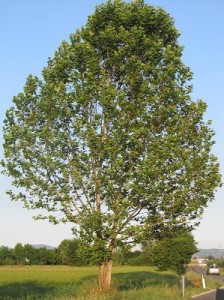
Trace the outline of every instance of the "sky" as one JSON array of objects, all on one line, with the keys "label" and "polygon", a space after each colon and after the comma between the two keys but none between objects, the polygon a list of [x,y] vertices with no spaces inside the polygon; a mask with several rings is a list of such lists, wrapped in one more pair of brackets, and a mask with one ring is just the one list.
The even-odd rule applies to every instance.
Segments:
[{"label": "sky", "polygon": [[[62,40],[69,40],[69,35],[86,24],[88,16],[94,12],[96,6],[104,2],[100,0],[41,0],[37,1],[25,0],[0,0],[0,159],[3,159],[3,132],[2,128],[6,110],[12,106],[12,97],[22,92],[26,77],[30,74],[40,76],[42,68],[46,66],[48,58],[52,57]],[[223,149],[224,133],[223,127],[224,123],[224,30],[224,0],[144,0],[148,4],[163,7],[174,19],[176,27],[181,34],[179,41],[184,47],[183,58],[184,63],[191,68],[194,75],[192,82],[194,89],[192,100],[202,99],[207,103],[208,107],[204,120],[213,120],[212,127],[216,131],[215,139],[216,143],[212,152],[219,158],[221,174],[224,174],[224,153]],[[36,213],[23,208],[23,203],[11,202],[5,191],[12,188],[10,179],[0,173],[0,245],[14,247],[17,243],[28,244],[45,244],[57,247],[63,239],[72,239],[71,225],[53,225],[45,221],[35,221],[31,218]],[[224,223],[224,187],[215,192],[215,199],[205,210],[200,225],[194,232],[198,248],[224,248],[224,237],[223,233]]]}]

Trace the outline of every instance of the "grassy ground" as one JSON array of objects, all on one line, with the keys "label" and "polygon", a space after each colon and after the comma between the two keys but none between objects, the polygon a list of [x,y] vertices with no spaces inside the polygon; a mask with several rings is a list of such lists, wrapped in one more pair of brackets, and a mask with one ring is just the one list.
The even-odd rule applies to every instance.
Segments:
[{"label": "grassy ground", "polygon": [[[183,299],[179,286],[179,280],[178,276],[171,272],[158,272],[154,267],[114,267],[113,272],[112,288],[110,292],[106,294],[100,295],[97,288],[97,275],[98,269],[95,267],[61,267],[55,266],[51,267],[43,266],[25,266],[21,267],[15,266],[13,267],[0,267],[0,299],[9,300],[38,300],[42,299],[47,300],[70,300],[74,299],[81,300],[149,300],[174,300]],[[186,282],[185,299],[190,299],[191,295],[199,293],[204,290],[202,289],[199,277],[189,271]],[[215,288],[221,285],[213,281],[207,283],[208,288]],[[199,286],[193,287],[193,283],[198,283]]]}]

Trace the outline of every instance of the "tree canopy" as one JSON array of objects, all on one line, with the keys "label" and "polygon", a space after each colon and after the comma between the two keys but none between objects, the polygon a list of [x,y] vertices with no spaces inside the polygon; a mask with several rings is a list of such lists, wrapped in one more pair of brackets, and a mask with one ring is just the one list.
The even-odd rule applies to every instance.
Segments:
[{"label": "tree canopy", "polygon": [[29,209],[43,209],[49,213],[36,218],[48,218],[52,223],[65,222],[74,222],[74,231],[84,241],[83,252],[85,248],[91,260],[103,265],[111,261],[112,253],[116,247],[125,243],[138,242],[144,237],[152,235],[160,236],[176,227],[188,227],[196,224],[208,202],[214,198],[214,190],[220,183],[217,159],[211,152],[214,133],[209,124],[203,120],[206,104],[201,100],[196,102],[191,99],[192,86],[189,82],[192,77],[191,71],[181,60],[183,48],[178,41],[179,34],[171,17],[161,8],[152,7],[141,0],[128,3],[119,0],[107,2],[97,7],[84,26],[71,35],[69,41],[63,41],[42,72],[42,79],[32,75],[28,76],[22,92],[13,98],[14,105],[7,111],[4,126],[4,173],[13,178],[13,185],[19,189],[17,194],[15,190],[8,192],[13,200],[22,200]]},{"label": "tree canopy", "polygon": [[152,261],[160,270],[164,271],[168,270],[172,270],[178,274],[181,275],[185,273],[187,265],[191,261],[192,255],[198,251],[196,244],[192,235],[187,232],[181,232],[171,237],[167,237],[162,240],[158,241],[153,245],[152,250]]}]

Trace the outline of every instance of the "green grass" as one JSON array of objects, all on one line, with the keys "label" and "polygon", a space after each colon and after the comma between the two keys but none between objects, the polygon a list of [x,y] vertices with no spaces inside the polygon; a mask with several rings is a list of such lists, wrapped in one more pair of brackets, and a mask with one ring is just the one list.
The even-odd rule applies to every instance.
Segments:
[{"label": "green grass", "polygon": [[[179,286],[179,280],[178,276],[171,272],[158,272],[154,267],[132,267],[126,266],[113,268],[112,283],[111,291],[106,294],[99,294],[97,286],[97,279],[98,267],[78,267],[38,266],[8,267],[0,267],[0,299],[9,300],[41,300],[39,299],[48,300],[70,300],[74,299],[81,300],[149,300],[174,300],[183,299]],[[189,271],[186,286],[185,299],[190,299],[191,295],[199,293],[203,291],[202,287],[197,288],[193,288],[191,281],[198,276]],[[221,285],[212,280],[210,282],[206,282],[209,288],[215,288]]]}]

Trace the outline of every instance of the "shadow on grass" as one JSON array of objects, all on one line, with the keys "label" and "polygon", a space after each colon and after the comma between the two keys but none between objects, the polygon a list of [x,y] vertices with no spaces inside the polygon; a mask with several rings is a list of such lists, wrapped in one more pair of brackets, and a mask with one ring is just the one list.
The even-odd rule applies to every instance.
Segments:
[{"label": "shadow on grass", "polygon": [[[179,285],[180,281],[180,279],[177,275],[173,274],[165,273],[160,273],[149,271],[140,271],[138,272],[134,272],[112,273],[112,285],[116,290],[121,291],[144,288],[152,286],[159,286],[164,285],[170,287]],[[89,282],[93,281],[97,282],[97,277],[95,276],[88,276],[84,278],[83,279],[83,283],[89,281]]]},{"label": "shadow on grass", "polygon": [[53,292],[55,288],[52,286],[44,286],[39,284],[32,281],[31,281],[26,282],[12,283],[1,285],[0,288],[0,299],[8,300],[25,299],[44,299],[45,295]]},{"label": "shadow on grass", "polygon": [[29,281],[9,283],[8,284],[0,285],[0,300],[33,300],[52,299],[57,298],[63,299],[63,297],[75,297],[78,293],[80,286],[85,287],[85,284],[89,282],[90,283],[94,281],[97,283],[96,276],[88,276],[80,281],[76,281],[65,283],[54,283],[48,284],[40,283],[33,281]]},{"label": "shadow on grass", "polygon": [[113,277],[114,281],[118,284],[118,290],[122,290],[137,289],[143,288],[151,286],[161,286],[161,284],[163,284],[171,287],[172,286],[177,284],[179,279],[178,280],[178,276],[170,274],[162,274],[160,273],[143,271],[143,272],[124,273],[114,274]]}]

